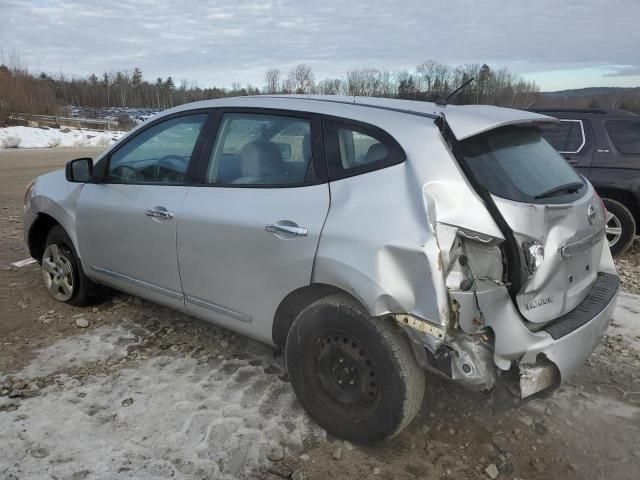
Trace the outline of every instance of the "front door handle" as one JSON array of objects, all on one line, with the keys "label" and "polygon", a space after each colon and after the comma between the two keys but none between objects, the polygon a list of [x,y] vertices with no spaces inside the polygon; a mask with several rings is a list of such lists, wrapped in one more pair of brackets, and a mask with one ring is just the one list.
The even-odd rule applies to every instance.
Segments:
[{"label": "front door handle", "polygon": [[575,165],[579,163],[579,160],[571,157],[565,156],[565,158],[568,162],[570,164]]},{"label": "front door handle", "polygon": [[145,213],[146,215],[154,218],[165,219],[174,219],[174,213],[167,211],[166,207],[158,206],[154,207],[154,208],[146,210]]},{"label": "front door handle", "polygon": [[269,224],[265,226],[265,230],[270,233],[279,234],[283,235],[287,237],[303,237],[308,235],[308,231],[307,228],[301,227],[295,224],[275,223],[277,224]]}]

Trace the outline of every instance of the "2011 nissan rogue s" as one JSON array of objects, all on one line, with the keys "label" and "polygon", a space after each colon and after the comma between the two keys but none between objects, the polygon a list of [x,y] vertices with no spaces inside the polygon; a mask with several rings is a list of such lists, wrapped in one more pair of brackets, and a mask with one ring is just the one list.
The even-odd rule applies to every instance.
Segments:
[{"label": "2011 nissan rogue s", "polygon": [[45,287],[56,300],[82,306],[97,300],[104,285],[162,304],[284,349],[291,384],[308,414],[330,433],[357,442],[375,442],[400,432],[416,415],[424,395],[426,368],[475,389],[488,390],[502,382],[522,398],[554,389],[580,366],[602,338],[614,308],[619,282],[605,236],[605,208],[589,182],[577,174],[543,138],[538,127],[556,119],[535,113],[487,106],[459,106],[387,99],[309,96],[265,96],[204,101],[170,109],[131,131],[94,162],[86,158],[70,161],[64,170],[40,176],[26,189],[23,232],[31,255],[41,263]]}]

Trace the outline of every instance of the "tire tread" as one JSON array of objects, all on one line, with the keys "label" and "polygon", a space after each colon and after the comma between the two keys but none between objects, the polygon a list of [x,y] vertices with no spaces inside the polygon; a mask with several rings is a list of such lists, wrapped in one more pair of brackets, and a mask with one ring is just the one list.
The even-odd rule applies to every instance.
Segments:
[{"label": "tire tread", "polygon": [[[405,388],[401,418],[394,430],[387,434],[385,438],[392,438],[410,424],[417,414],[421,406],[425,389],[425,372],[421,369],[416,360],[408,338],[401,328],[391,318],[372,318],[363,306],[355,299],[345,294],[339,293],[320,298],[306,308],[313,308],[319,304],[330,305],[342,310],[346,310],[352,316],[368,318],[381,338],[383,343],[389,350],[392,360]],[[295,341],[292,337],[297,329],[292,327],[286,342]]]}]

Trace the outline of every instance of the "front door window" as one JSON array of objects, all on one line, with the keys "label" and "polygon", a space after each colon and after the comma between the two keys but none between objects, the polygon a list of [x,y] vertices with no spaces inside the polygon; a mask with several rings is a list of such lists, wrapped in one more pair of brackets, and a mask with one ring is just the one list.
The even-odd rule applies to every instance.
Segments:
[{"label": "front door window", "polygon": [[188,165],[201,130],[207,116],[206,113],[173,118],[155,125],[138,134],[113,154],[110,158],[106,181],[108,183],[157,184],[184,184]]}]

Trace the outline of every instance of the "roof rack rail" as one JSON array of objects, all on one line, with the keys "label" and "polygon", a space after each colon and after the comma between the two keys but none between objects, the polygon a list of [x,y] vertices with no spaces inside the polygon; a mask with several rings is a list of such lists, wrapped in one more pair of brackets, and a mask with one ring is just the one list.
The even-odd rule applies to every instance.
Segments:
[{"label": "roof rack rail", "polygon": [[351,105],[373,108],[383,110],[391,111],[419,116],[436,120],[440,115],[417,111],[372,104],[362,103],[357,102],[354,96],[354,102],[342,100],[334,100],[322,98],[317,98],[301,96],[266,95],[265,97],[276,98],[304,100],[333,103]]}]

